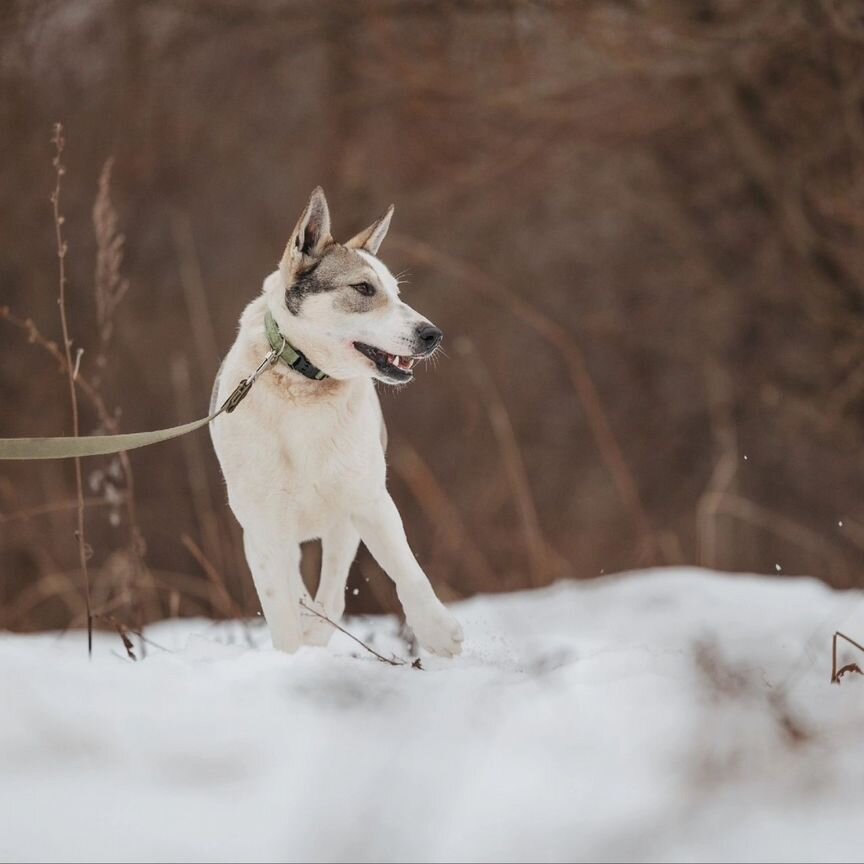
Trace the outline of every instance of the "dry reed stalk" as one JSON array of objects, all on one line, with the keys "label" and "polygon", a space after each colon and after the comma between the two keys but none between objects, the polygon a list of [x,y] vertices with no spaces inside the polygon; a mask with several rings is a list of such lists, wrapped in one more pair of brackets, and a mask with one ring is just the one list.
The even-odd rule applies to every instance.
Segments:
[{"label": "dry reed stalk", "polygon": [[[176,209],[171,212],[170,224],[173,242],[179,264],[180,280],[197,360],[199,382],[207,395],[221,361],[221,356],[211,313],[211,304],[208,299],[191,221],[186,212]],[[207,472],[199,448],[192,452],[194,445],[190,445],[186,450],[190,471],[190,480],[197,495],[196,512],[206,544],[214,553],[218,552],[218,564],[223,570],[232,564],[237,572],[242,572],[246,564],[236,523],[229,521],[227,530],[219,530],[220,517],[207,478]],[[255,602],[249,594],[248,580],[241,580],[245,608]],[[187,393],[191,397],[193,376],[187,372]],[[219,542],[214,544],[214,536]]]},{"label": "dry reed stalk", "polygon": [[180,279],[201,375],[206,381],[215,375],[220,363],[220,353],[210,311],[211,305],[207,297],[191,224],[187,214],[176,210],[171,213],[171,227],[174,244],[180,266]]},{"label": "dry reed stalk", "polygon": [[738,454],[737,437],[732,412],[731,383],[728,376],[717,363],[708,362],[705,369],[707,390],[713,436],[719,454],[707,486],[697,505],[697,531],[699,563],[706,567],[718,567],[717,547],[718,515],[726,495],[732,493],[738,465]]},{"label": "dry reed stalk", "polygon": [[201,567],[212,586],[214,592],[213,601],[214,608],[221,609],[224,617],[244,618],[243,612],[230,594],[220,573],[209,560],[201,549],[189,535],[183,534],[181,538],[182,545],[186,548]]},{"label": "dry reed stalk", "polygon": [[844,558],[823,536],[800,523],[786,516],[738,495],[724,492],[707,494],[708,506],[716,514],[724,514],[761,528],[822,559],[829,570],[849,587],[855,587],[855,581],[850,579],[850,574]]},{"label": "dry reed stalk", "polygon": [[456,350],[466,361],[464,365],[484,403],[490,424],[501,452],[505,469],[514,497],[529,555],[532,588],[548,584],[551,574],[550,557],[547,544],[543,534],[524,462],[515,432],[505,405],[488,372],[469,340],[463,337],[456,342]]},{"label": "dry reed stalk", "polygon": [[[474,543],[459,511],[437,479],[431,468],[416,450],[408,444],[401,442],[392,448],[392,468],[416,499],[430,524],[441,534],[443,548],[456,560],[462,561],[472,575],[474,584],[482,586],[482,591],[500,587],[500,581],[480,548]],[[463,596],[448,584],[448,590],[455,599]]]},{"label": "dry reed stalk", "polygon": [[107,364],[106,352],[114,331],[114,317],[116,310],[129,288],[129,281],[122,277],[121,270],[124,253],[125,237],[118,229],[119,220],[110,195],[113,157],[106,160],[100,173],[92,217],[97,245],[95,280],[95,295],[100,344],[100,350],[96,363],[100,374]]},{"label": "dry reed stalk", "polygon": [[75,577],[80,575],[75,571],[68,573],[54,571],[41,577],[35,582],[16,594],[14,603],[9,603],[4,611],[4,615],[8,629],[13,629],[21,625],[32,611],[42,603],[52,599],[60,601],[66,608],[70,621],[81,613],[81,600],[80,587]]},{"label": "dry reed stalk", "polygon": [[[58,298],[64,351],[65,367],[72,411],[73,436],[78,437],[80,433],[78,404],[76,383],[79,355],[74,366],[71,351],[72,342],[69,331],[66,304],[66,284],[65,259],[68,247],[63,235],[62,227],[65,220],[60,210],[61,183],[65,170],[62,160],[65,143],[62,124],[55,122],[52,142],[55,146],[55,156],[53,160],[56,178],[55,186],[50,199],[52,204],[59,273],[59,294]],[[80,568],[84,580],[87,621],[88,654],[92,656],[93,624],[91,602],[91,591],[84,528],[84,515],[85,511],[81,459],[75,457],[75,468],[77,504],[77,536]]]},{"label": "dry reed stalk", "polygon": [[[192,495],[192,504],[204,548],[208,550],[209,556],[215,560],[215,568],[221,572],[226,567],[218,516],[214,508],[207,469],[198,439],[191,436],[184,436],[181,440],[185,458],[189,485]],[[195,404],[188,361],[184,355],[178,355],[171,364],[172,381],[178,417],[187,415],[189,404]]]},{"label": "dry reed stalk", "polygon": [[[91,383],[96,391],[100,390],[103,374],[108,362],[108,351],[114,330],[114,316],[128,290],[130,282],[122,276],[125,236],[119,229],[119,219],[111,197],[111,184],[113,161],[112,157],[106,160],[100,173],[92,214],[92,218],[97,247],[94,287],[100,345],[96,362],[97,372]],[[126,510],[132,570],[128,585],[131,606],[136,613],[139,632],[143,629],[143,610],[137,600],[137,594],[146,574],[144,559],[146,547],[137,516],[134,475],[128,453],[123,452],[116,454],[122,471],[125,494],[123,498]],[[146,653],[145,640],[141,637],[140,649],[143,658]]]},{"label": "dry reed stalk", "polygon": [[355,560],[356,569],[372,597],[378,605],[378,609],[384,614],[391,614],[400,616],[404,614],[393,583],[385,572],[366,549],[361,545]]},{"label": "dry reed stalk", "polygon": [[[99,350],[94,377],[88,378],[80,369],[80,348],[73,363],[68,329],[64,330],[65,349],[45,337],[32,319],[17,317],[6,307],[0,307],[0,318],[25,333],[31,343],[41,347],[56,360],[60,371],[87,400],[105,431],[112,435],[120,431],[115,412],[110,410],[100,391],[104,369],[107,365],[107,352],[113,331],[115,312],[128,289],[128,281],[122,278],[121,271],[125,238],[118,230],[118,218],[110,196],[111,171],[113,160],[109,159],[102,168],[93,210],[93,223],[97,246],[94,290],[99,328]],[[137,518],[134,477],[128,454],[124,452],[117,455],[122,474],[124,488],[118,497],[126,509],[130,551],[133,569],[130,587],[140,624],[142,611],[134,601],[134,595],[143,580],[143,559],[145,545]],[[62,238],[63,215],[59,213],[60,178],[66,171],[60,159],[64,145],[62,129],[58,127],[52,140],[58,150],[54,163],[59,178],[52,199],[55,210],[55,226],[61,265],[61,284],[64,290],[66,282],[64,264],[66,245]],[[58,512],[67,506],[49,506],[32,512]],[[90,614],[92,620],[92,593],[88,589]],[[97,502],[87,498],[84,506],[97,506]],[[80,482],[80,464],[76,464],[76,480]],[[65,315],[65,302],[61,307],[61,320]],[[3,521],[18,517],[12,514]],[[89,571],[85,579],[89,587]],[[84,535],[79,524],[79,534]],[[88,644],[93,640],[88,635]]]}]

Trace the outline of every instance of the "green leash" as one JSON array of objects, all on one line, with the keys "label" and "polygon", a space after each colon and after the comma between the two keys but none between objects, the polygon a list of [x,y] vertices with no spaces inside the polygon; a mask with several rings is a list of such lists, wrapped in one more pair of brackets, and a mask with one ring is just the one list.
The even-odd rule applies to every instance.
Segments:
[{"label": "green leash", "polygon": [[40,460],[107,455],[139,448],[162,442],[188,434],[207,425],[223,413],[232,413],[248,393],[261,374],[280,361],[311,378],[318,380],[328,377],[315,367],[299,352],[292,348],[278,330],[274,320],[268,311],[265,321],[268,339],[271,349],[256,371],[242,380],[224,403],[206,417],[183,425],[148,432],[78,437],[0,438],[0,460]]},{"label": "green leash", "polygon": [[0,460],[40,460],[105,455],[139,448],[184,435],[202,427],[210,422],[226,409],[224,406],[209,416],[184,425],[150,432],[80,437],[16,438],[0,439]]}]

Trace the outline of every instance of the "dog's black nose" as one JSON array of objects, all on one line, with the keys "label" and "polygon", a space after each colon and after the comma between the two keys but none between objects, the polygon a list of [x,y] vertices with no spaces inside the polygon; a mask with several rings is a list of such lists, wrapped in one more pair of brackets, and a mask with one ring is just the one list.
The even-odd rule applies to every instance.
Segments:
[{"label": "dog's black nose", "polygon": [[419,343],[420,349],[423,353],[430,353],[439,345],[443,338],[443,332],[438,328],[427,322],[419,325],[416,332],[417,342]]}]

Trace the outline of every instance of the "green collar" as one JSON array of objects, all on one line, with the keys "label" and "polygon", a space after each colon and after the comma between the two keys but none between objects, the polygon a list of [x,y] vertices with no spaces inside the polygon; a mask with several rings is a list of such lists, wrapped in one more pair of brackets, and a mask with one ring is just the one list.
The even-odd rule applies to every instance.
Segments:
[{"label": "green collar", "polygon": [[312,380],[321,380],[328,377],[325,373],[312,364],[303,354],[288,343],[284,336],[280,333],[277,323],[268,309],[265,316],[265,327],[268,340],[272,350],[277,353],[277,359],[280,360],[292,369]]}]

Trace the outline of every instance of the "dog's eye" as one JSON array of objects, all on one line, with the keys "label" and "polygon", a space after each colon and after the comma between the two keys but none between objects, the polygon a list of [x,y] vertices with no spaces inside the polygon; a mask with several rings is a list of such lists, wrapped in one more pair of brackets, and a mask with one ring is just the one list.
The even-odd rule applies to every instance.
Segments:
[{"label": "dog's eye", "polygon": [[351,287],[360,294],[367,297],[373,296],[376,292],[374,287],[367,282],[366,281],[350,285]]}]

